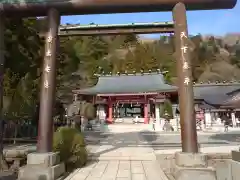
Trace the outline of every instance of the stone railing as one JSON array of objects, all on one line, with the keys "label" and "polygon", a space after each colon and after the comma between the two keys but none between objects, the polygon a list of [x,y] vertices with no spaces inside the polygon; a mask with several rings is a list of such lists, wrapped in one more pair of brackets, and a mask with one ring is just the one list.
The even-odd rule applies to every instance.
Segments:
[{"label": "stone railing", "polygon": [[35,152],[36,150],[36,146],[32,145],[25,145],[21,146],[18,146],[6,147],[3,151],[4,158],[6,163],[5,164],[4,169],[6,170],[10,170],[15,172],[19,172],[18,171],[20,167],[25,165],[27,160],[27,155],[32,152]]}]

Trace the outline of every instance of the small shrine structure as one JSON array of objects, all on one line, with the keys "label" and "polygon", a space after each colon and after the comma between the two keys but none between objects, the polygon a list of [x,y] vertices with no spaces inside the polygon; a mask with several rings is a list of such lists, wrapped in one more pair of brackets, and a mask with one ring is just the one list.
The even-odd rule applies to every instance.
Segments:
[{"label": "small shrine structure", "polygon": [[232,125],[236,127],[236,120],[240,118],[240,111],[238,99],[238,95],[240,90],[240,83],[238,82],[213,82],[215,83],[208,82],[210,83],[203,83],[195,84],[193,88],[194,90],[194,97],[196,117],[200,117],[201,113],[204,117],[205,125],[210,127],[214,124],[222,124],[223,122],[224,117],[229,117],[227,118],[232,119]]}]

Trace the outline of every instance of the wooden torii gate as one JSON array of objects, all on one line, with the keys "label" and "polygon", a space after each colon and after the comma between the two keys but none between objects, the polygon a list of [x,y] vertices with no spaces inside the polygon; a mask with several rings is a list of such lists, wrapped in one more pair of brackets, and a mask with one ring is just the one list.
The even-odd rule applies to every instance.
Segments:
[{"label": "wooden torii gate", "polygon": [[[72,15],[121,13],[138,12],[151,12],[172,11],[174,23],[175,43],[176,51],[177,67],[179,82],[179,91],[181,127],[182,147],[182,152],[198,153],[196,127],[193,102],[193,97],[192,74],[190,58],[189,56],[190,48],[188,37],[186,14],[186,10],[201,10],[224,9],[232,9],[236,4],[237,0],[78,0],[25,0],[24,3],[17,0],[0,0],[0,77],[0,104],[1,116],[0,120],[2,120],[2,108],[3,86],[4,58],[4,17],[11,17],[48,16],[48,32],[46,33],[45,44],[45,52],[41,90],[38,144],[37,152],[41,153],[52,152],[52,136],[53,132],[52,128],[53,120],[52,121],[53,103],[55,98],[56,60],[56,49],[58,41],[58,32],[61,15]],[[95,33],[86,32],[80,35],[88,34],[88,36]],[[100,30],[100,32],[107,32],[107,34],[112,34],[104,30]],[[160,33],[163,27],[158,27]],[[0,134],[3,132],[0,125]],[[143,30],[142,32],[147,32],[147,30]],[[153,30],[147,33],[155,32]],[[116,34],[121,33],[116,31]],[[128,32],[132,33],[129,29]]]}]

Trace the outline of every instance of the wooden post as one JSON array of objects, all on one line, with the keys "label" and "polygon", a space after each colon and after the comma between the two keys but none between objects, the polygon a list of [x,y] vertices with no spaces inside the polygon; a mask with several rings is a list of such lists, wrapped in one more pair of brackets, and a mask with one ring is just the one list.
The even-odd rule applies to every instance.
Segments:
[{"label": "wooden post", "polygon": [[50,9],[48,13],[48,31],[46,35],[45,42],[45,54],[43,66],[42,82],[41,86],[40,101],[39,127],[38,135],[38,139],[37,152],[41,153],[52,152],[53,128],[53,108],[55,99],[56,83],[55,85],[56,75],[56,63],[58,36],[58,29],[60,21],[60,17],[59,12],[55,9]]},{"label": "wooden post", "polygon": [[108,121],[110,124],[113,123],[113,119],[112,114],[113,114],[113,110],[112,107],[113,109],[112,105],[113,106],[111,98],[109,98],[108,107]]},{"label": "wooden post", "polygon": [[3,14],[0,13],[0,170],[3,169],[4,162],[3,161],[3,147],[4,149],[3,142],[3,136],[4,128],[3,111],[3,99],[4,93],[3,95],[4,90],[3,85],[4,69],[5,55],[4,36],[5,25],[4,18]]},{"label": "wooden post", "polygon": [[144,124],[148,124],[148,104],[146,101],[144,104]]},{"label": "wooden post", "polygon": [[186,8],[183,3],[177,3],[173,10],[173,15],[175,30],[175,38],[177,69],[178,77],[179,91],[180,113],[181,134],[182,146],[182,151],[184,152],[197,153],[198,151],[197,139],[196,124],[194,104],[193,86],[192,79],[192,74],[189,43],[187,25]]}]

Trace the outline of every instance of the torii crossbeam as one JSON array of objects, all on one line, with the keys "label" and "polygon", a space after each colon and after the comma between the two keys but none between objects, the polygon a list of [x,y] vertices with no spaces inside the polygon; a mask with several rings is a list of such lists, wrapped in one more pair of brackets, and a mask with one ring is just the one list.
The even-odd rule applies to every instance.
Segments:
[{"label": "torii crossbeam", "polygon": [[[179,79],[179,90],[181,125],[182,151],[194,153],[198,152],[197,142],[196,127],[193,104],[193,94],[192,77],[191,64],[189,54],[188,36],[186,14],[186,10],[201,10],[224,9],[232,9],[236,4],[238,0],[0,0],[0,37],[4,36],[4,17],[11,17],[47,16],[48,28],[45,40],[45,55],[44,60],[41,90],[39,126],[38,143],[38,152],[41,153],[52,152],[52,135],[53,131],[52,126],[53,122],[52,117],[53,113],[53,104],[55,96],[56,62],[56,52],[58,40],[58,31],[61,15],[69,15],[122,13],[143,12],[151,12],[172,11],[173,13],[176,50],[178,75]],[[0,38],[0,66],[1,64],[0,73],[0,87],[2,88],[3,82],[4,48],[3,38]],[[0,89],[0,110],[2,113],[2,105],[3,89]],[[89,30],[81,34],[81,35],[94,33]],[[156,30],[153,29],[147,32],[155,34]],[[112,32],[117,33],[117,27]],[[3,126],[0,126],[0,133],[3,132],[1,128]],[[106,29],[99,31],[106,32]],[[0,122],[2,117],[0,113]],[[96,26],[94,30],[98,30]],[[107,34],[111,34],[110,30]],[[0,135],[0,142],[2,139]]]},{"label": "torii crossbeam", "polygon": [[118,13],[146,12],[171,11],[177,3],[181,2],[185,4],[187,10],[201,10],[224,9],[230,9],[234,7],[237,1],[238,0],[22,0],[24,1],[16,0],[0,0],[0,12],[4,12],[5,15],[10,16],[26,16],[24,17],[32,16],[46,16],[48,11],[53,8],[58,10],[61,15],[89,14],[95,14]]},{"label": "torii crossbeam", "polygon": [[173,33],[174,31],[174,23],[172,22],[156,22],[154,23],[141,23],[121,24],[100,25],[95,24],[91,25],[61,25],[59,28],[59,36],[81,36],[100,35],[105,35],[126,34],[131,34],[129,33],[138,34],[159,33]]}]

